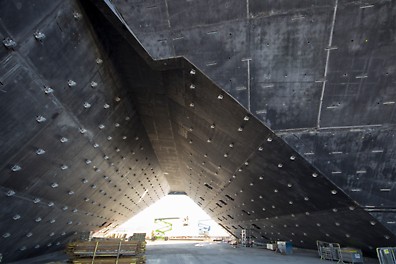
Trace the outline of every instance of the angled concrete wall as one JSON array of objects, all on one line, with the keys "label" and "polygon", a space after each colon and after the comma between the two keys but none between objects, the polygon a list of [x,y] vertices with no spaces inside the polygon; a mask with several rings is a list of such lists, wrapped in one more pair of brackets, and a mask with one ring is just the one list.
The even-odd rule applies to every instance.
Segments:
[{"label": "angled concrete wall", "polygon": [[337,1],[320,4],[315,1],[226,1],[188,2],[168,1],[114,1],[114,6],[105,1],[3,1],[0,5],[0,36],[3,42],[0,52],[1,147],[0,250],[6,261],[28,257],[63,248],[67,242],[93,231],[111,229],[170,192],[185,192],[228,231],[238,237],[242,228],[250,228],[257,240],[292,240],[296,246],[314,248],[316,239],[333,241],[362,248],[368,254],[376,247],[394,244],[393,134],[392,115],[392,89],[394,82],[394,2],[376,1],[369,5],[358,2]]}]

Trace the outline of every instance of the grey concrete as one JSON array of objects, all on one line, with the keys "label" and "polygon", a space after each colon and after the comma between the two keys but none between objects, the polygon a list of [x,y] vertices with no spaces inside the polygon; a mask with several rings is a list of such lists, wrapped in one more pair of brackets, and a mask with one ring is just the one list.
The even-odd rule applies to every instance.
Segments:
[{"label": "grey concrete", "polygon": [[147,1],[19,0],[0,2],[0,250],[5,263],[63,250],[69,241],[87,237],[90,231],[110,231],[170,192],[185,193],[222,226],[238,238],[242,229],[250,229],[254,240],[287,240],[300,247],[315,249],[317,240],[336,242],[375,254],[375,247],[396,245],[396,189],[395,84],[396,2],[387,0],[354,1],[270,0],[217,0],[213,1],[155,0]]},{"label": "grey concrete", "polygon": [[[221,263],[228,264],[240,263],[247,264],[265,263],[272,264],[294,263],[299,264],[322,264],[331,263],[333,262],[320,260],[317,255],[317,252],[313,250],[294,249],[294,255],[284,255],[260,248],[250,248],[240,247],[236,248],[226,243],[218,243],[199,242],[195,243],[191,243],[147,244],[147,264],[196,264],[200,263],[211,264],[217,264]],[[378,261],[374,259],[365,259],[365,263],[378,263]]]},{"label": "grey concrete", "polygon": [[334,0],[330,1],[292,0],[249,0],[245,1],[227,0],[209,0],[193,1],[171,0],[133,1],[116,0],[112,2],[149,54],[155,59],[165,59],[181,56],[186,58],[272,130],[315,167],[386,227],[396,234],[394,207],[396,198],[394,157],[396,147],[394,86],[395,82],[396,2],[386,0],[356,1]]},{"label": "grey concrete", "polygon": [[69,260],[69,256],[62,250],[63,251],[59,251],[47,254],[44,254],[37,257],[25,259],[19,261],[13,262],[8,262],[6,263],[13,264],[63,264],[70,263]]},{"label": "grey concrete", "polygon": [[[261,248],[247,248],[241,247],[235,248],[227,243],[193,242],[177,242],[169,241],[167,242],[149,242],[147,246],[146,257],[147,255],[147,264],[199,264],[203,263],[208,264],[232,264],[236,263],[251,264],[249,263],[274,264],[292,263],[299,264],[330,264],[335,262],[325,261],[319,259],[315,250],[295,249],[293,255],[283,255]],[[41,256],[10,263],[11,264],[59,264],[68,263],[68,257],[63,250],[49,254],[41,255]],[[364,264],[378,264],[377,259],[365,258]]]}]

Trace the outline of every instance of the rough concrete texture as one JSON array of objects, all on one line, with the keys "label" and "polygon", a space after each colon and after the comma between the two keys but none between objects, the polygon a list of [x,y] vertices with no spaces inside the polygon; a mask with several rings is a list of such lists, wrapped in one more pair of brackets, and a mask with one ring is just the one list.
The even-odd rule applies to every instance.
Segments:
[{"label": "rough concrete texture", "polygon": [[[149,242],[147,246],[146,256],[147,264],[239,264],[284,264],[288,263],[301,264],[330,264],[335,262],[321,260],[315,250],[308,250],[293,248],[293,255],[283,255],[261,248],[256,248],[234,247],[226,243],[213,242],[199,242],[171,241],[163,242]],[[46,254],[38,257],[10,263],[11,264],[61,264],[68,263],[68,256],[63,252],[54,252],[56,253]],[[378,264],[378,259],[364,258],[364,264]]]},{"label": "rough concrete texture", "polygon": [[395,143],[395,73],[396,39],[395,34],[396,2],[388,0],[353,1],[347,0],[318,1],[312,0],[245,0],[207,0],[195,1],[167,0],[135,1],[115,0],[113,3],[141,43],[154,59],[163,59],[181,56],[186,58],[282,138],[367,211],[391,231],[396,232],[395,209]]},{"label": "rough concrete texture", "polygon": [[296,247],[316,248],[316,240],[336,242],[374,253],[377,246],[391,246],[396,243],[395,214],[396,140],[394,136],[395,82],[395,1],[337,1],[291,0],[273,1],[251,0],[243,3],[237,0],[195,1],[170,0],[134,1],[84,1],[21,0],[0,2],[0,243],[0,252],[5,262],[31,257],[63,249],[68,241],[85,237],[92,231],[106,231],[117,226],[170,192],[185,193],[231,233],[240,236],[242,229],[252,229],[252,238],[267,240],[291,240]]},{"label": "rough concrete texture", "polygon": [[[291,255],[284,255],[260,248],[249,248],[241,247],[235,248],[227,243],[181,243],[175,244],[170,243],[166,244],[162,243],[163,244],[148,244],[147,249],[147,264],[199,264],[203,263],[208,264],[255,264],[259,263],[264,264],[284,264],[288,263],[303,264],[320,264],[333,263],[330,261],[325,261],[320,259],[316,251],[310,250],[294,249],[294,253]],[[378,260],[365,258],[365,263],[378,263]]]}]

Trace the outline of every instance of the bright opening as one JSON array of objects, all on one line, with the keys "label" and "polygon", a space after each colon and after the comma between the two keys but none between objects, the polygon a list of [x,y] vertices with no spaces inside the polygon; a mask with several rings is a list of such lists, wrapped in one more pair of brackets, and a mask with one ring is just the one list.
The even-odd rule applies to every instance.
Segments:
[{"label": "bright opening", "polygon": [[202,239],[215,238],[222,238],[230,236],[226,231],[213,220],[196,204],[186,195],[169,195],[164,197],[154,204],[144,210],[111,232],[106,236],[121,238],[127,238],[135,233],[146,233],[146,237],[153,240],[184,239],[198,238]]}]

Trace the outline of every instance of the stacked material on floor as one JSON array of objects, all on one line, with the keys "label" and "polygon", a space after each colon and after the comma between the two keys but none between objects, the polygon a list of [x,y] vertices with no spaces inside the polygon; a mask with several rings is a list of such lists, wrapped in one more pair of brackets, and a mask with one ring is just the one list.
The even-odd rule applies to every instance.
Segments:
[{"label": "stacked material on floor", "polygon": [[277,251],[282,254],[287,255],[291,254],[293,253],[293,249],[292,244],[290,241],[277,241]]},{"label": "stacked material on floor", "polygon": [[336,243],[332,243],[321,241],[317,241],[318,252],[321,259],[335,261],[339,261],[340,259],[340,251],[341,249],[340,244]]},{"label": "stacked material on floor", "polygon": [[341,248],[340,253],[341,259],[340,263],[364,263],[362,251],[360,249],[352,248]]},{"label": "stacked material on floor", "polygon": [[140,258],[141,257],[123,257],[118,259],[112,258],[113,259],[107,258],[106,259],[102,258],[99,259],[95,258],[94,260],[86,258],[84,258],[73,260],[73,263],[78,264],[93,264],[91,263],[98,264],[144,264],[145,262],[145,260]]},{"label": "stacked material on floor", "polygon": [[332,243],[321,241],[317,241],[318,252],[321,259],[335,261],[339,261],[336,263],[364,263],[363,255],[361,250],[360,249],[345,247],[347,248],[341,248],[339,243]]},{"label": "stacked material on floor", "polygon": [[266,248],[269,250],[276,251],[277,249],[277,244],[275,243],[267,243]]},{"label": "stacked material on floor", "polygon": [[71,256],[73,263],[78,264],[82,264],[89,263],[93,264],[97,263],[101,263],[105,264],[109,263],[124,264],[144,264],[145,260],[144,251],[145,253],[146,243],[143,241],[130,241],[126,242],[121,240],[101,240],[103,241],[77,242],[73,242],[68,245],[68,252]]},{"label": "stacked material on floor", "polygon": [[129,237],[129,239],[127,240],[132,241],[145,241],[146,237],[146,233],[134,233],[133,236]]}]

